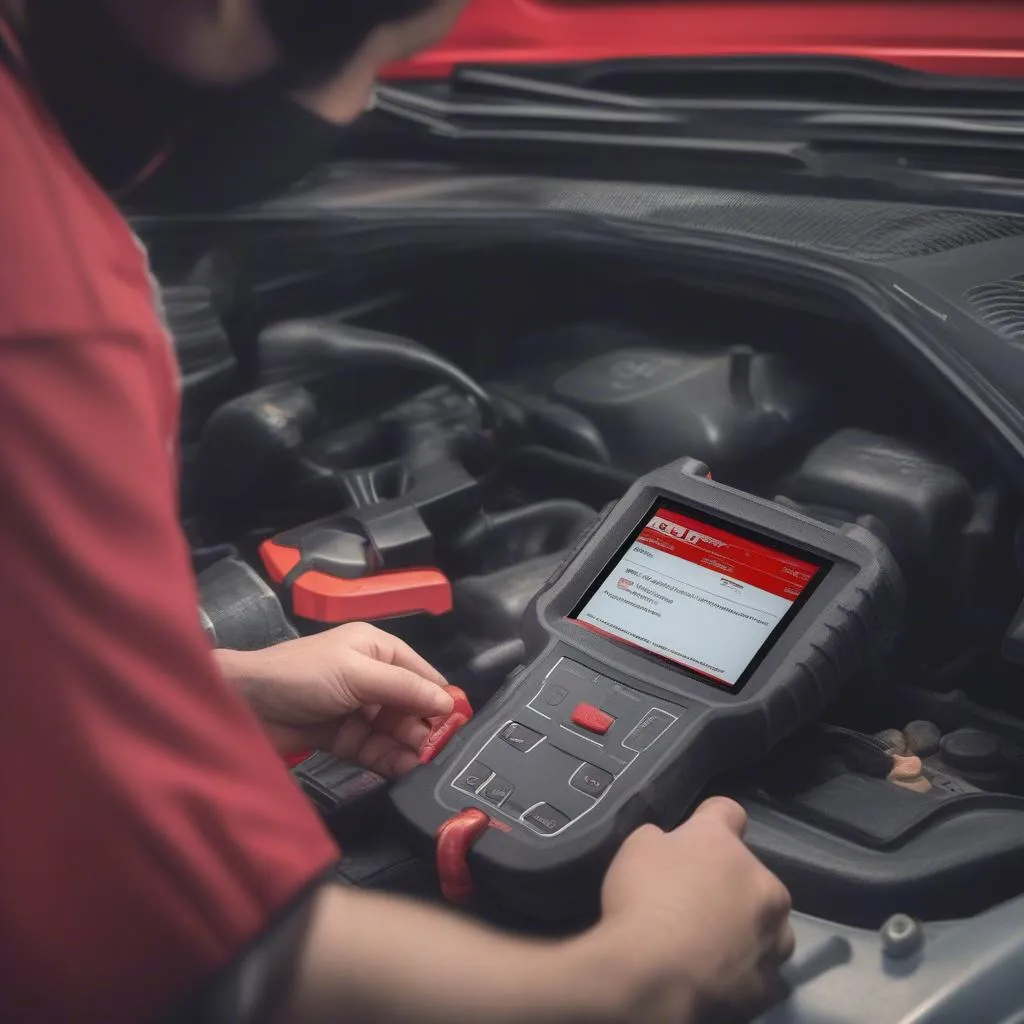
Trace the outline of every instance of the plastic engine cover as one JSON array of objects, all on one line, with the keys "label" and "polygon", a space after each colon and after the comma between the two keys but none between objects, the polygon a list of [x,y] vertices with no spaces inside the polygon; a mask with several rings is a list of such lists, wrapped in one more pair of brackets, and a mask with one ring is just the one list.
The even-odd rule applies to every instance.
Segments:
[{"label": "plastic engine cover", "polygon": [[[806,438],[817,423],[822,406],[821,394],[785,357],[744,347],[704,352],[667,348],[623,332],[617,347],[564,370],[554,378],[543,399],[530,413],[542,422],[561,409],[570,409],[598,432],[613,466],[641,475],[686,453],[710,464],[717,475],[727,476],[753,466],[761,467],[766,456],[776,450],[784,450]],[[622,341],[647,342],[623,347]]]},{"label": "plastic engine cover", "polygon": [[828,512],[841,519],[851,520],[866,514],[876,517],[885,527],[887,543],[906,574],[933,599],[941,595],[958,603],[973,603],[976,594],[991,584],[992,560],[999,509],[997,494],[976,490],[962,472],[939,457],[905,442],[853,428],[839,431],[812,450],[800,468],[783,484],[783,495],[801,504],[811,514]]}]

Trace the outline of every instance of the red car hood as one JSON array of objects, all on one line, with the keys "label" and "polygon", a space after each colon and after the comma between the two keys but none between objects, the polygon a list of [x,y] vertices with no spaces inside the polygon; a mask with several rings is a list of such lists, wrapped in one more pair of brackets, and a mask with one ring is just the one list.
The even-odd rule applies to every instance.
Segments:
[{"label": "red car hood", "polygon": [[916,2],[909,0],[842,2],[802,2],[667,0],[652,2],[589,0],[472,0],[454,33],[438,48],[391,70],[391,77],[445,77],[454,65],[489,63],[583,62],[630,57],[702,57],[736,55],[786,55],[854,57],[880,60],[925,71],[988,77],[1024,77],[1024,5],[1018,2]]}]

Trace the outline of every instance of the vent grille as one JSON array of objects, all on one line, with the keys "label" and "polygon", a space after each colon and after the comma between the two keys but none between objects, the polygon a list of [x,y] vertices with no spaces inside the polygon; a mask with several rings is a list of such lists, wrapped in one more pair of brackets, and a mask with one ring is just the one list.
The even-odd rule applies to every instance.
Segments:
[{"label": "vent grille", "polygon": [[363,223],[378,211],[382,217],[406,216],[411,220],[417,212],[464,214],[517,214],[544,211],[599,216],[760,240],[866,263],[881,264],[924,258],[1006,238],[1024,238],[1024,217],[953,209],[940,209],[909,203],[778,195],[747,191],[677,186],[502,176],[477,176],[415,166],[385,167],[338,165],[316,188],[284,197],[266,206],[268,212],[294,212],[305,218],[320,211],[342,216],[357,210]]},{"label": "vent grille", "polygon": [[929,256],[975,244],[1024,235],[1024,218],[949,210],[936,210],[901,204],[769,195],[721,190],[670,188],[610,184],[546,185],[543,205],[547,208],[662,223],[777,242],[867,262],[882,263]]},{"label": "vent grille", "polygon": [[974,316],[1003,337],[1019,343],[1024,343],[1024,273],[995,283],[976,286],[965,293],[964,300]]}]

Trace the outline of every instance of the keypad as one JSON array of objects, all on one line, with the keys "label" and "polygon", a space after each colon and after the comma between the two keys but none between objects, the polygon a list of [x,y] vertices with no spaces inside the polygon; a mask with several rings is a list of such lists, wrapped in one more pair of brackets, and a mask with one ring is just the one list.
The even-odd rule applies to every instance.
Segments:
[{"label": "keypad", "polygon": [[563,658],[549,674],[526,692],[526,703],[518,714],[472,754],[469,764],[453,779],[455,788],[470,794],[496,818],[518,822],[537,836],[554,836],[582,816],[591,812],[610,791],[627,784],[631,764],[666,735],[686,709],[662,702],[609,677],[590,670],[578,662]]}]

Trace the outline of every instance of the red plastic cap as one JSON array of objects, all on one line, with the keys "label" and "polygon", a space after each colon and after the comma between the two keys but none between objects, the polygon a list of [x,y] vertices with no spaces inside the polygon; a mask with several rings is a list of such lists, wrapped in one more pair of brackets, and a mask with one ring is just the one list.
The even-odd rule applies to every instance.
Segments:
[{"label": "red plastic cap", "polygon": [[428,764],[439,755],[458,731],[473,717],[473,710],[464,691],[460,687],[452,686],[447,689],[454,702],[453,711],[445,717],[439,717],[431,720],[432,730],[420,749],[420,764]]},{"label": "red plastic cap", "polygon": [[423,744],[420,751],[420,764],[424,765],[429,763],[439,755],[459,730],[467,723],[468,719],[460,713],[453,713],[434,727]]},{"label": "red plastic cap", "polygon": [[260,545],[259,552],[265,568],[272,581],[277,584],[281,584],[285,579],[298,565],[301,559],[301,553],[298,549],[284,546],[268,539]]},{"label": "red plastic cap", "polygon": [[471,847],[486,831],[490,824],[490,817],[483,811],[476,808],[468,808],[444,822],[436,832],[436,862],[442,894],[451,903],[464,903],[475,893],[475,885],[468,866],[467,858]]},{"label": "red plastic cap", "polygon": [[472,719],[474,712],[467,695],[464,690],[456,686],[448,686],[447,693],[452,697],[454,704],[453,713],[459,713],[465,716],[467,720]]},{"label": "red plastic cap", "polygon": [[417,613],[425,613],[437,616],[450,612],[453,604],[451,583],[443,573],[435,569],[418,569],[385,573],[359,579],[342,579],[317,571],[304,572],[292,585],[292,606],[295,614],[309,620],[329,624],[382,619]]}]

